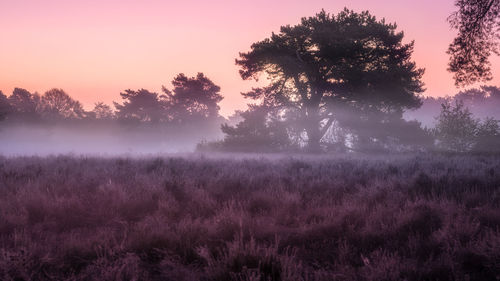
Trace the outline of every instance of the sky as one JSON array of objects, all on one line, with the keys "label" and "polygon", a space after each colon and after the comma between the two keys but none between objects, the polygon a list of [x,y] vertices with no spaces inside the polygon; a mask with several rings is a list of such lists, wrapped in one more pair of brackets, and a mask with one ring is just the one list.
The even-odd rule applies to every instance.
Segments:
[{"label": "sky", "polygon": [[[42,93],[52,88],[61,88],[76,99],[82,102],[85,108],[92,109],[95,102],[102,101],[109,104],[120,99],[119,93],[127,89],[143,88],[160,93],[162,85],[171,88],[170,82],[180,72],[192,77],[202,71],[215,83],[220,86],[224,100],[220,103],[222,115],[227,116],[237,109],[244,109],[249,101],[242,98],[240,94],[258,85],[255,81],[244,81],[240,78],[235,61],[239,53],[249,51],[251,44],[268,37],[283,25],[299,23],[301,18],[314,15],[323,9],[327,12],[336,14],[345,7],[359,12],[366,9],[379,18],[398,25],[398,30],[405,33],[405,43],[415,39],[414,59],[418,67],[426,69],[423,79],[427,89],[424,95],[435,96],[453,95],[457,92],[451,75],[447,70],[448,56],[445,51],[456,34],[445,20],[455,9],[453,0],[354,0],[348,1],[328,0],[227,1],[113,0],[0,0],[0,89],[9,96],[15,86]],[[492,57],[494,79],[489,84],[498,85],[500,81],[500,58]]]}]

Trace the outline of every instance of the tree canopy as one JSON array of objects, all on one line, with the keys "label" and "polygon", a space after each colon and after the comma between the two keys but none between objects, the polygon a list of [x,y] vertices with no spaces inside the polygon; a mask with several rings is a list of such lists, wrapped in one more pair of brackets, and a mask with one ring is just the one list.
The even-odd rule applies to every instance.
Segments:
[{"label": "tree canopy", "polygon": [[438,142],[438,146],[443,149],[455,152],[465,152],[473,150],[478,151],[500,151],[500,128],[498,124],[499,121],[489,117],[482,122],[480,119],[476,119],[470,111],[464,104],[463,100],[457,99],[454,104],[449,100],[441,105],[442,109],[437,119],[437,123],[434,129],[434,133]]},{"label": "tree canopy", "polygon": [[500,14],[500,0],[456,0],[455,5],[459,8],[448,19],[452,27],[458,30],[458,34],[449,47],[448,52],[450,59],[448,70],[454,73],[455,84],[458,86],[464,86],[478,82],[492,80],[491,65],[489,58],[493,52],[498,54],[498,43],[500,23],[499,12]]},{"label": "tree canopy", "polygon": [[188,77],[182,73],[176,76],[171,83],[174,87],[173,90],[169,90],[165,87],[162,87],[168,106],[169,114],[172,114],[172,119],[180,122],[194,121],[208,118],[211,119],[218,117],[220,108],[218,104],[223,98],[220,92],[220,87],[216,85],[207,77],[203,73],[199,73],[194,77]]},{"label": "tree canopy", "polygon": [[9,97],[9,101],[14,111],[19,117],[26,118],[32,118],[36,117],[40,108],[41,97],[37,93],[33,94],[26,90],[21,88],[15,88],[12,93],[13,94]]},{"label": "tree canopy", "polygon": [[226,135],[224,140],[225,150],[242,151],[248,152],[253,151],[264,151],[268,152],[273,151],[279,151],[288,148],[291,144],[286,128],[283,123],[278,120],[275,109],[261,105],[249,105],[249,110],[240,113],[243,120],[234,126],[224,124],[221,126],[222,132]]},{"label": "tree canopy", "polygon": [[123,104],[113,102],[117,110],[116,114],[119,119],[131,120],[143,122],[150,122],[155,123],[161,121],[164,116],[164,111],[165,97],[154,92],[151,92],[145,89],[140,89],[136,91],[128,89],[119,94],[123,100]]},{"label": "tree canopy", "polygon": [[7,96],[4,95],[2,91],[0,91],[0,121],[4,120],[11,111],[12,109],[7,97]]},{"label": "tree canopy", "polygon": [[49,118],[56,118],[54,119],[63,118],[80,118],[84,117],[84,111],[82,106],[80,102],[73,99],[63,90],[55,88],[44,93],[44,94],[41,98],[41,110],[43,115]]},{"label": "tree canopy", "polygon": [[400,114],[405,108],[414,108],[420,105],[418,94],[424,90],[421,80],[424,70],[417,68],[411,57],[414,43],[402,44],[403,33],[396,31],[397,26],[377,19],[368,12],[356,13],[346,9],[336,15],[331,15],[323,11],[312,17],[302,19],[300,24],[293,26],[282,26],[279,33],[253,44],[249,52],[240,53],[240,58],[235,61],[240,67],[240,74],[243,79],[258,79],[261,74],[265,74],[270,81],[269,85],[243,94],[245,97],[260,100],[267,105],[283,106],[290,110],[295,110],[305,130],[309,147],[313,150],[317,150],[323,136],[337,117],[335,107],[341,106],[364,112],[375,111],[390,114]]}]

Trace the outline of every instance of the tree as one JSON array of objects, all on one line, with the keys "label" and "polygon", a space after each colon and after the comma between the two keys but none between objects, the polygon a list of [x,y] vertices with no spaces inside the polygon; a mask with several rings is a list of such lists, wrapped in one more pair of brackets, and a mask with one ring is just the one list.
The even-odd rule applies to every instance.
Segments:
[{"label": "tree", "polygon": [[438,146],[446,150],[457,152],[477,151],[484,152],[500,151],[500,130],[499,121],[489,117],[482,121],[473,117],[473,115],[465,105],[463,100],[455,99],[455,106],[452,105],[451,98],[447,102],[442,104],[442,109],[440,115],[436,118],[438,122],[434,129],[434,133],[438,142]]},{"label": "tree", "polygon": [[81,103],[73,99],[65,92],[61,89],[54,88],[44,93],[44,94],[41,98],[42,115],[47,118],[56,119],[64,119],[83,118],[84,114],[84,111]]},{"label": "tree", "polygon": [[450,54],[449,71],[454,73],[455,84],[458,86],[464,86],[482,81],[487,81],[492,79],[489,57],[494,53],[498,54],[498,31],[500,27],[500,21],[499,17],[500,9],[500,0],[456,0],[455,5],[459,8],[448,19],[452,27],[458,30],[458,35],[449,46],[448,54]]},{"label": "tree", "polygon": [[219,108],[218,104],[223,98],[220,93],[220,87],[216,85],[202,73],[198,73],[196,77],[188,77],[182,73],[179,74],[173,79],[172,84],[175,88],[171,91],[163,86],[162,88],[165,95],[168,106],[168,110],[172,120],[181,123],[197,121],[201,121],[209,119],[213,120],[219,117]]},{"label": "tree", "polygon": [[415,63],[410,60],[414,43],[402,44],[403,32],[396,32],[396,24],[386,24],[384,20],[379,21],[367,12],[357,13],[346,9],[334,16],[322,11],[313,17],[302,18],[301,23],[295,26],[281,26],[280,33],[253,44],[250,52],[240,53],[240,58],[235,63],[241,67],[240,74],[243,79],[257,79],[262,72],[267,75],[270,81],[269,86],[255,89],[243,96],[254,99],[262,100],[264,104],[273,104],[287,107],[299,112],[307,137],[308,145],[311,150],[316,151],[320,149],[320,141],[336,118],[334,107],[340,105],[354,110],[369,111],[374,110],[388,114],[402,114],[403,109],[419,107],[420,103],[417,94],[423,91],[423,84],[421,80],[423,69],[417,69]]},{"label": "tree", "polygon": [[483,123],[479,126],[476,143],[473,149],[474,151],[485,152],[500,152],[500,128],[499,121],[492,118],[486,118]]},{"label": "tree", "polygon": [[453,97],[455,100],[459,100],[463,101],[465,106],[477,117],[483,119],[489,117],[500,118],[500,112],[498,109],[500,106],[500,88],[493,86],[482,86],[478,88],[474,88],[462,91]]},{"label": "tree", "polygon": [[454,107],[450,101],[442,104],[442,109],[440,114],[437,118],[437,123],[434,132],[438,142],[438,146],[444,149],[456,152],[464,152],[469,151],[474,147],[479,130],[480,123],[479,120],[473,118],[473,115],[461,100],[456,100]]},{"label": "tree", "polygon": [[388,114],[375,110],[360,110],[354,111],[350,109],[339,109],[337,115],[340,122],[351,136],[349,141],[351,149],[355,151],[370,152],[393,151],[421,150],[432,146],[433,142],[433,137],[427,130],[422,128],[421,123],[417,121],[408,121],[404,119],[398,114]]},{"label": "tree", "polygon": [[123,105],[113,102],[117,110],[116,114],[118,118],[126,120],[133,120],[143,122],[149,122],[156,123],[165,119],[165,97],[149,91],[145,89],[135,91],[128,89],[119,95],[123,98]]},{"label": "tree", "polygon": [[92,111],[92,116],[93,114],[96,119],[103,119],[108,120],[113,119],[114,115],[114,113],[110,106],[101,102],[96,102],[94,108]]},{"label": "tree", "polygon": [[0,121],[1,121],[5,120],[8,115],[12,112],[12,108],[7,97],[4,95],[2,91],[0,91]]},{"label": "tree", "polygon": [[275,108],[250,104],[248,110],[240,113],[243,120],[234,126],[224,124],[220,127],[225,135],[224,141],[222,143],[223,149],[233,151],[243,151],[247,152],[264,151],[278,151],[286,148],[290,146],[290,140],[286,128],[276,115],[277,112]]},{"label": "tree", "polygon": [[21,88],[15,88],[12,93],[13,94],[9,97],[9,101],[13,108],[14,113],[22,118],[34,119],[38,116],[38,112],[41,106],[41,97],[37,93],[33,94],[26,90]]}]

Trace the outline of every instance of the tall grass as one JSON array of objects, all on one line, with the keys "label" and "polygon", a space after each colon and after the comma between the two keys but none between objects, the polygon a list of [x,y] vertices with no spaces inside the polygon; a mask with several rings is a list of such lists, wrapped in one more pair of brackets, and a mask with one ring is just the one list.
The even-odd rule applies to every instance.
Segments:
[{"label": "tall grass", "polygon": [[188,157],[142,158],[30,157],[0,158],[0,280],[391,280],[498,280],[500,276],[500,157],[492,155],[402,155],[388,157],[286,157],[268,158]]}]

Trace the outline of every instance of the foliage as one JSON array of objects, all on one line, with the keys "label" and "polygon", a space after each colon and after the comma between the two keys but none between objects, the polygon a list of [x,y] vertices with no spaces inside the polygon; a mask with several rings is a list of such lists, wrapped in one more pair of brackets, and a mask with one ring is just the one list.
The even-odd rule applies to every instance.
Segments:
[{"label": "foliage", "polygon": [[221,130],[226,135],[222,144],[222,149],[228,151],[238,151],[242,152],[246,151],[275,152],[289,148],[291,144],[289,138],[286,128],[281,120],[276,116],[276,109],[268,107],[255,105],[249,105],[249,109],[241,114],[243,120],[234,126],[230,126],[226,124],[222,125]]},{"label": "foliage", "polygon": [[424,70],[417,68],[410,58],[413,50],[413,43],[402,44],[403,32],[396,32],[396,24],[386,24],[384,20],[379,21],[367,12],[357,13],[346,9],[335,16],[323,11],[313,17],[305,18],[296,26],[282,26],[279,34],[273,33],[271,37],[252,44],[250,52],[240,54],[240,58],[235,61],[241,67],[240,74],[243,79],[258,78],[259,74],[264,73],[271,79],[271,85],[256,89],[243,95],[249,98],[262,100],[264,105],[278,105],[297,110],[300,114],[310,148],[314,150],[318,150],[320,141],[335,119],[334,105],[340,105],[357,110],[377,110],[389,114],[401,114],[402,110],[419,106],[419,100],[416,94],[423,91],[421,79]]},{"label": "foliage", "polygon": [[219,108],[218,104],[223,98],[220,93],[220,87],[216,85],[202,73],[198,73],[196,77],[188,77],[181,73],[174,78],[172,82],[174,89],[171,91],[164,87],[163,90],[168,106],[169,114],[171,114],[171,119],[178,123],[197,122],[208,119],[214,119],[219,117]]},{"label": "foliage", "polygon": [[477,140],[474,149],[475,151],[488,152],[496,152],[500,151],[500,127],[499,123],[500,121],[492,118],[486,118],[483,122],[479,127],[478,131]]},{"label": "foliage", "polygon": [[443,148],[458,152],[463,152],[471,150],[475,143],[477,134],[478,134],[479,121],[473,118],[473,116],[469,109],[465,107],[462,101],[456,101],[454,106],[450,103],[446,103],[442,104],[442,110],[440,114],[437,118],[437,124],[435,128],[435,133],[440,146]]},{"label": "foliage", "polygon": [[218,158],[191,156],[184,158],[146,158],[38,157],[0,158],[0,280],[218,280],[495,280],[499,273],[500,245],[500,161],[498,155],[441,155],[436,153],[385,157],[349,155],[330,157],[279,156],[269,157]]},{"label": "foliage", "polygon": [[33,94],[26,90],[21,88],[15,88],[12,93],[9,97],[9,102],[13,108],[14,112],[13,112],[16,117],[22,119],[34,119],[39,117],[42,104],[41,103],[41,97],[36,93]]},{"label": "foliage", "polygon": [[84,118],[84,111],[81,103],[73,99],[63,90],[54,88],[44,93],[44,94],[41,98],[41,114],[45,117],[49,119],[63,119],[61,118],[73,119]]},{"label": "foliage", "polygon": [[417,121],[407,121],[397,114],[388,114],[375,110],[362,110],[338,109],[340,126],[344,127],[348,133],[352,135],[350,142],[353,144],[351,150],[369,152],[395,151],[422,150],[431,148],[433,144],[433,137],[427,130],[422,128],[421,123]]},{"label": "foliage", "polygon": [[219,117],[219,106],[217,105],[222,99],[220,92],[220,87],[216,85],[202,73],[198,73],[196,77],[189,78],[181,73],[172,80],[173,90],[171,91],[164,87],[162,88],[163,94],[154,93],[142,88],[138,91],[128,90],[120,94],[124,100],[123,104],[114,103],[117,110],[116,114],[119,119],[130,120],[155,123],[162,122],[187,125],[191,123],[201,123],[209,121],[216,121]]},{"label": "foliage", "polygon": [[0,90],[0,121],[4,120],[11,112],[12,110],[11,106],[6,96]]},{"label": "foliage", "polygon": [[109,105],[105,104],[102,102],[96,102],[94,108],[91,113],[92,113],[94,118],[104,120],[110,120],[114,118],[115,117],[115,113]]},{"label": "foliage", "polygon": [[455,5],[459,8],[448,19],[452,27],[458,30],[458,35],[450,45],[448,51],[450,55],[449,70],[454,73],[455,84],[458,86],[464,86],[482,81],[487,81],[492,79],[491,69],[489,59],[492,53],[498,54],[498,39],[500,4],[500,0],[477,0],[473,1],[465,0],[456,0]]},{"label": "foliage", "polygon": [[136,91],[129,89],[119,95],[123,98],[123,104],[114,103],[117,110],[116,114],[118,118],[126,120],[144,122],[149,122],[156,123],[165,118],[164,114],[165,96],[159,96],[157,93],[151,92],[145,89],[141,89]]},{"label": "foliage", "polygon": [[500,111],[497,109],[500,108],[500,89],[495,86],[487,86],[485,85],[477,88],[473,88],[461,91],[455,95],[450,97],[426,97],[422,99],[422,106],[417,109],[404,112],[404,118],[407,120],[417,120],[421,122],[424,127],[431,128],[435,126],[436,116],[438,116],[442,108],[441,104],[449,102],[453,103],[459,100],[463,102],[464,104],[476,118],[485,119],[490,117],[495,119],[500,120]]},{"label": "foliage", "polygon": [[434,130],[439,146],[445,149],[457,152],[463,152],[470,151],[474,149],[481,150],[495,150],[497,145],[500,145],[498,136],[500,133],[498,121],[488,117],[482,124],[479,119],[475,119],[462,100],[456,100],[454,107],[449,101],[442,104],[442,110],[440,114],[437,118],[437,124]]}]

